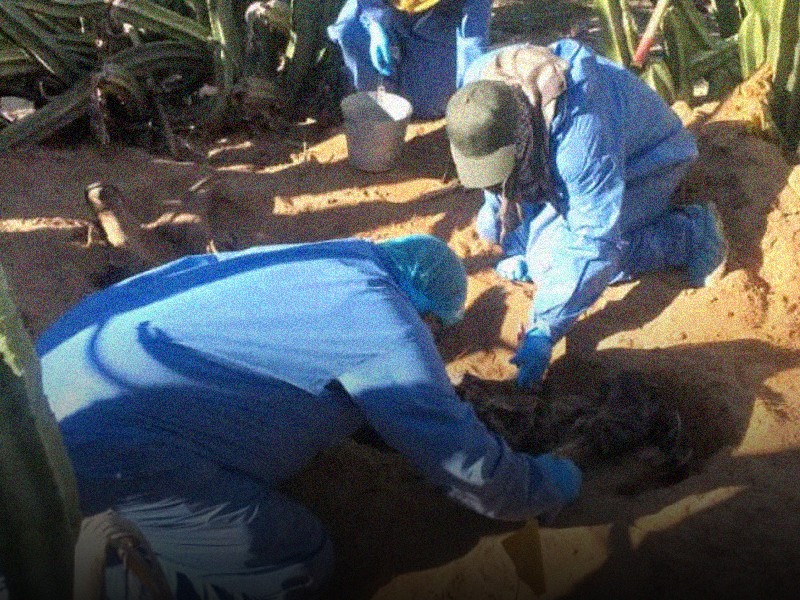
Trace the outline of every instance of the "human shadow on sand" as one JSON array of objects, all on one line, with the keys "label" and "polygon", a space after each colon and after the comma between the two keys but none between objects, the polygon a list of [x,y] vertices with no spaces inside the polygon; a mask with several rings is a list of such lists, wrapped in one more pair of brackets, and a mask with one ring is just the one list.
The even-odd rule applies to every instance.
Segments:
[{"label": "human shadow on sand", "polygon": [[[204,195],[204,213],[219,249],[236,249],[258,244],[303,242],[364,234],[383,228],[407,223],[410,219],[440,216],[430,232],[448,241],[454,231],[468,228],[480,205],[480,193],[462,189],[453,177],[454,172],[444,132],[442,127],[410,139],[404,150],[403,158],[397,168],[385,173],[365,173],[352,168],[343,159],[329,163],[305,162],[272,173],[242,172],[217,172],[194,193]],[[409,198],[408,190],[398,192],[404,199],[400,201],[392,195],[391,186],[412,180],[431,181],[420,185],[418,196]],[[325,205],[321,208],[318,195],[326,195]]]},{"label": "human shadow on sand", "polygon": [[793,491],[800,462],[798,449],[785,449],[768,454],[731,456],[720,462],[716,469],[701,480],[687,480],[653,502],[646,502],[653,510],[648,514],[638,514],[591,527],[596,539],[607,536],[603,545],[594,550],[599,568],[572,581],[573,585],[552,597],[567,598],[617,598],[622,599],[655,598],[763,598],[788,599],[796,597],[796,583],[800,573],[800,507]]},{"label": "human shadow on sand", "polygon": [[[743,440],[759,402],[770,416],[780,419],[786,401],[767,381],[800,366],[800,353],[757,340],[737,340],[653,350],[603,350],[593,365],[562,359],[554,364],[550,384],[555,392],[581,392],[617,370],[638,370],[663,392],[664,400],[679,410],[694,452],[691,468],[679,480],[667,480],[635,452],[605,460],[585,471],[583,495],[548,527],[561,545],[585,536],[604,541],[607,558],[585,575],[574,579],[570,592],[552,597],[724,597],[759,597],[758,590],[769,590],[768,597],[785,597],[800,562],[796,543],[800,522],[796,498],[788,493],[800,462],[800,454],[793,450],[765,456],[734,455],[732,451]],[[340,554],[333,590],[349,598],[368,598],[397,575],[435,569],[462,559],[485,538],[519,529],[520,524],[496,522],[477,515],[451,502],[420,477],[401,455],[353,443],[327,453],[294,485],[304,500],[329,525]],[[654,514],[666,524],[641,533]],[[773,491],[783,489],[782,506],[771,506]],[[571,553],[562,567],[567,572],[580,557]],[[308,489],[327,489],[324,495]],[[365,498],[371,509],[364,512]],[[636,503],[625,500],[636,495]]]},{"label": "human shadow on sand", "polygon": [[345,136],[343,127],[335,127],[326,130],[309,141],[308,137],[297,139],[274,133],[255,139],[230,140],[209,150],[208,167],[225,172],[243,173],[263,182],[263,188],[281,196],[330,193],[354,188],[392,184],[414,179],[446,179],[454,177],[455,170],[450,157],[449,145],[442,121],[421,124],[410,129],[395,166],[389,170],[378,172],[360,170],[350,163],[346,154],[340,154],[341,145],[326,146],[327,142],[338,136]]}]

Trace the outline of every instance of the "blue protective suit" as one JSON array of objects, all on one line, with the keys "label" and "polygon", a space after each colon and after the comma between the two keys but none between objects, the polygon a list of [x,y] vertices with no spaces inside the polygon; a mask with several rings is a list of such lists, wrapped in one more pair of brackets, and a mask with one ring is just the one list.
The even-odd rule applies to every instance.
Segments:
[{"label": "blue protective suit", "polygon": [[503,440],[486,429],[470,406],[456,396],[430,332],[398,282],[399,275],[386,250],[370,241],[351,239],[307,244],[259,247],[243,251],[186,257],[129,279],[88,297],[42,334],[36,346],[41,358],[44,390],[57,418],[76,473],[83,510],[90,514],[113,506],[141,525],[174,581],[187,576],[197,590],[216,585],[232,591],[263,594],[275,577],[299,571],[312,579],[330,566],[330,544],[317,518],[274,491],[275,486],[297,472],[321,450],[342,441],[366,422],[450,497],[487,516],[517,521],[560,507],[565,501],[531,455],[512,452]]},{"label": "blue protective suit", "polygon": [[[529,328],[543,333],[554,343],[563,337],[575,320],[594,303],[609,284],[643,272],[686,265],[690,244],[691,222],[687,215],[671,206],[670,199],[698,154],[695,139],[668,105],[656,93],[631,72],[598,55],[574,40],[562,40],[549,47],[556,55],[568,61],[567,88],[559,98],[550,130],[550,167],[556,189],[554,198],[526,198],[522,205],[525,221],[505,239],[503,249],[508,256],[524,255],[529,277],[538,284],[531,310]],[[500,231],[499,197],[487,190],[477,218],[477,230],[482,237],[498,243]],[[465,83],[479,79],[482,68],[500,49],[482,55],[467,71]]]},{"label": "blue protective suit", "polygon": [[[388,90],[406,97],[412,104],[414,117],[423,119],[438,118],[444,115],[446,104],[450,97],[462,83],[467,66],[485,49],[488,40],[491,11],[491,0],[441,0],[431,8],[419,13],[411,14],[399,11],[386,0],[347,0],[334,24],[328,28],[328,37],[339,45],[354,88],[361,91],[376,90],[381,84]],[[396,51],[399,55],[395,72],[391,77],[382,77],[369,60],[369,35],[365,24],[371,20],[378,21],[388,33]]]}]

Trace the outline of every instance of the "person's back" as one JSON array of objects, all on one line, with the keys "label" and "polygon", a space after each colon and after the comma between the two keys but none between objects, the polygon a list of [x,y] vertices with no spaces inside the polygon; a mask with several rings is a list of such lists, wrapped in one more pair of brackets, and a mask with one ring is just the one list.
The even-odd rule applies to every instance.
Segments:
[{"label": "person's back", "polygon": [[[614,136],[618,136],[624,149],[626,180],[641,177],[662,168],[696,158],[697,151],[693,136],[683,125],[677,115],[655,91],[631,71],[596,53],[586,46],[574,40],[563,40],[551,46],[553,53],[569,62],[567,89],[558,111],[574,115],[589,111],[602,111]],[[563,126],[558,114],[553,123],[554,135]]]},{"label": "person's back", "polygon": [[44,384],[74,466],[83,509],[89,515],[112,507],[139,526],[158,553],[174,589],[182,576],[190,582],[185,598],[208,592],[214,585],[251,598],[267,597],[291,584],[299,594],[316,590],[332,569],[331,544],[317,517],[279,492],[275,484],[298,471],[319,451],[337,443],[366,423],[450,497],[489,517],[513,520],[554,513],[577,496],[581,473],[567,460],[515,453],[477,419],[472,407],[457,397],[422,315],[432,315],[448,325],[462,317],[468,279],[460,261],[444,242],[432,236],[408,236],[378,243],[355,239],[257,248],[244,251],[184,258],[127,280],[87,298],[44,333],[38,342]]},{"label": "person's back", "polygon": [[[374,244],[353,240],[300,246],[257,248],[246,251],[190,257],[131,279],[100,292],[69,313],[37,341],[44,374],[43,384],[68,446],[91,448],[76,461],[78,476],[119,475],[124,464],[131,473],[169,469],[198,455],[253,475],[268,484],[284,480],[321,449],[344,439],[362,423],[364,418],[340,387],[327,385],[355,364],[385,353],[400,339],[424,335],[420,322],[406,318],[398,293],[395,313],[369,311],[369,282],[393,286],[376,262]],[[86,362],[69,360],[76,356],[87,356]]]},{"label": "person's back", "polygon": [[[557,159],[559,146],[579,117],[590,115],[604,119],[602,124],[618,142],[625,160],[625,179],[633,179],[670,165],[696,159],[697,150],[693,136],[683,125],[677,115],[654,90],[629,70],[598,54],[588,46],[572,39],[563,39],[548,46],[554,55],[567,62],[566,88],[557,101],[551,127],[551,154]],[[524,47],[528,43],[519,43],[493,48],[475,60],[465,74],[465,83],[472,83],[482,78],[485,70],[498,54]],[[572,170],[576,167],[568,162],[579,163],[581,153],[571,152],[559,162],[558,168]],[[589,131],[570,131],[571,135],[583,135]]]}]

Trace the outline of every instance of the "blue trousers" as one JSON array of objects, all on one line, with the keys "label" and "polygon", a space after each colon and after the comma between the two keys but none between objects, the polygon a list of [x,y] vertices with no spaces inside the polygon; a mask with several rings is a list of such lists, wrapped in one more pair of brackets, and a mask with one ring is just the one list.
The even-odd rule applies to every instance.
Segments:
[{"label": "blue trousers", "polygon": [[431,119],[443,117],[449,98],[461,84],[466,67],[483,51],[488,34],[491,4],[488,0],[467,0],[461,20],[449,22],[449,18],[436,19],[436,7],[418,16],[396,23],[389,32],[399,54],[395,74],[384,78],[372,65],[369,55],[369,34],[361,22],[357,0],[347,0],[335,23],[328,28],[329,38],[339,45],[354,90],[370,91],[382,86],[388,91],[402,95],[412,103],[414,118]]},{"label": "blue trousers", "polygon": [[[119,485],[114,480],[78,481],[81,497],[93,499],[84,509],[87,515],[111,507],[138,526],[158,556],[160,564],[178,600],[251,600],[313,597],[320,590],[332,572],[334,563],[332,545],[321,523],[313,514],[281,493],[265,487],[248,476],[207,465],[181,473],[163,473],[136,484],[129,481]],[[107,568],[106,589],[109,600],[137,598],[139,591],[135,577],[127,577],[121,564]]]},{"label": "blue trousers", "polygon": [[[137,525],[153,548],[177,600],[234,600],[296,599],[317,597],[333,568],[333,553],[331,544],[320,523],[311,513],[278,492],[262,489],[257,485],[233,474],[220,472],[215,479],[203,483],[209,487],[200,494],[191,494],[189,485],[175,490],[131,496],[111,505],[123,516]],[[136,577],[128,575],[121,564],[110,563],[106,570],[106,597],[110,600],[134,600],[146,597]],[[0,573],[0,600],[8,600],[8,595],[4,578]],[[109,491],[108,484],[94,483]]]}]

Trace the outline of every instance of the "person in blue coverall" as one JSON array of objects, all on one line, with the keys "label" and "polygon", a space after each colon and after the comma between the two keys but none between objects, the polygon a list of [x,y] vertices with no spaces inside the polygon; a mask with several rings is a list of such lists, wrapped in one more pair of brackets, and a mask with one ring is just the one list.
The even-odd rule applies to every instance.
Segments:
[{"label": "person in blue coverall", "polygon": [[446,119],[451,150],[460,181],[467,188],[484,188],[484,201],[475,224],[480,236],[500,245],[506,256],[497,264],[498,273],[515,281],[535,281],[537,287],[529,318],[512,363],[518,367],[517,383],[524,388],[539,386],[551,359],[553,347],[567,332],[579,316],[595,302],[608,285],[662,268],[686,268],[691,286],[703,286],[712,273],[721,269],[727,248],[720,221],[712,204],[674,205],[671,200],[698,154],[695,139],[667,104],[633,73],[602,57],[575,40],[564,39],[547,47],[519,44],[498,48],[479,57],[465,74],[465,85],[449,102]]},{"label": "person in blue coverall", "polygon": [[[332,545],[319,519],[275,489],[320,451],[342,441],[367,424],[451,498],[492,519],[515,520],[552,516],[577,497],[582,474],[571,461],[546,454],[536,456],[515,452],[479,420],[471,406],[457,396],[424,318],[450,325],[462,318],[468,281],[463,266],[444,241],[430,235],[412,235],[380,242],[355,239],[256,247],[241,251],[186,257],[135,276],[85,298],[39,337],[36,348],[41,358],[44,391],[57,418],[77,479],[82,511],[88,515],[112,508],[138,525],[155,551],[178,598],[248,598],[297,597],[318,592],[332,569]],[[121,568],[109,568],[109,584],[122,579]]]},{"label": "person in blue coverall", "polygon": [[406,97],[412,104],[414,116],[423,120],[443,117],[448,99],[462,83],[466,69],[473,60],[482,53],[488,42],[492,0],[346,0],[335,23],[328,28],[328,35],[340,48],[354,88],[361,91],[371,91],[383,86],[386,90]]}]

